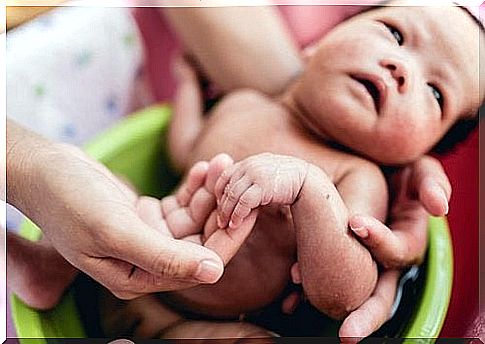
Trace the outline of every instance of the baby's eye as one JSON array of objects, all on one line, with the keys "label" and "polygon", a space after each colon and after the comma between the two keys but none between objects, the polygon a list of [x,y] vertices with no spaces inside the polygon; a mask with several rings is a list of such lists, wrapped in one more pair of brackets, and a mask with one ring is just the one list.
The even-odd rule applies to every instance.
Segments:
[{"label": "baby's eye", "polygon": [[390,32],[396,41],[400,46],[404,44],[404,39],[402,34],[399,30],[392,26],[388,24],[384,23],[384,24],[386,27]]},{"label": "baby's eye", "polygon": [[428,85],[430,88],[433,96],[436,100],[438,103],[440,107],[440,109],[443,109],[443,103],[444,101],[443,96],[439,89],[435,86],[432,84],[428,84]]}]

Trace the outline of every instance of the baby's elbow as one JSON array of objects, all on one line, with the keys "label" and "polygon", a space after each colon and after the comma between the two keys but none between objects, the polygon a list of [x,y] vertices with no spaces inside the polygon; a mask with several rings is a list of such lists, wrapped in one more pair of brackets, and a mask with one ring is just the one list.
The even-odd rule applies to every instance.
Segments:
[{"label": "baby's elbow", "polygon": [[365,273],[361,273],[350,276],[341,276],[339,283],[334,283],[336,280],[329,279],[327,283],[315,280],[309,283],[304,283],[304,288],[306,297],[311,304],[321,312],[334,319],[338,320],[342,320],[346,317],[353,311],[363,304],[371,295],[377,282],[377,268],[375,264],[372,268]]}]

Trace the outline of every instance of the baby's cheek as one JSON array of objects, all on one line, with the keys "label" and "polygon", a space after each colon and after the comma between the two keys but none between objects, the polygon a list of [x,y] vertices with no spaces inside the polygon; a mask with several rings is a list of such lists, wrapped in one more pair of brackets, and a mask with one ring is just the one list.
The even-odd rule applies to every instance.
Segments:
[{"label": "baby's cheek", "polygon": [[376,148],[378,152],[377,160],[380,160],[386,163],[395,164],[407,163],[415,160],[426,152],[429,143],[429,139],[422,127],[411,122],[396,122],[384,129],[379,133]]}]

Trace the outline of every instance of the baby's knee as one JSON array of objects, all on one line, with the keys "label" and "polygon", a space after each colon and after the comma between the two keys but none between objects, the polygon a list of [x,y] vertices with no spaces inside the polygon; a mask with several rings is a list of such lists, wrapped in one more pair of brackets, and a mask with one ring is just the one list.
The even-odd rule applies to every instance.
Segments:
[{"label": "baby's knee", "polygon": [[377,281],[377,269],[357,276],[341,276],[338,281],[330,279],[326,282],[319,280],[308,281],[304,279],[303,284],[305,295],[309,302],[316,308],[323,313],[334,319],[341,320],[364,303],[371,295],[375,288]]}]

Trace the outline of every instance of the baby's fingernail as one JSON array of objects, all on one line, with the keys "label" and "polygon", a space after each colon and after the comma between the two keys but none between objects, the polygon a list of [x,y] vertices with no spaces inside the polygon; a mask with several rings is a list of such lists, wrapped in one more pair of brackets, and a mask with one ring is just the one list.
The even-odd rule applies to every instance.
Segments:
[{"label": "baby's fingernail", "polygon": [[199,281],[205,283],[215,283],[219,279],[222,274],[223,267],[217,262],[213,260],[206,259],[201,261],[199,265],[198,269],[194,277]]},{"label": "baby's fingernail", "polygon": [[355,234],[361,238],[367,238],[369,235],[368,229],[365,227],[359,227],[353,228],[355,227],[350,226],[352,230]]}]

